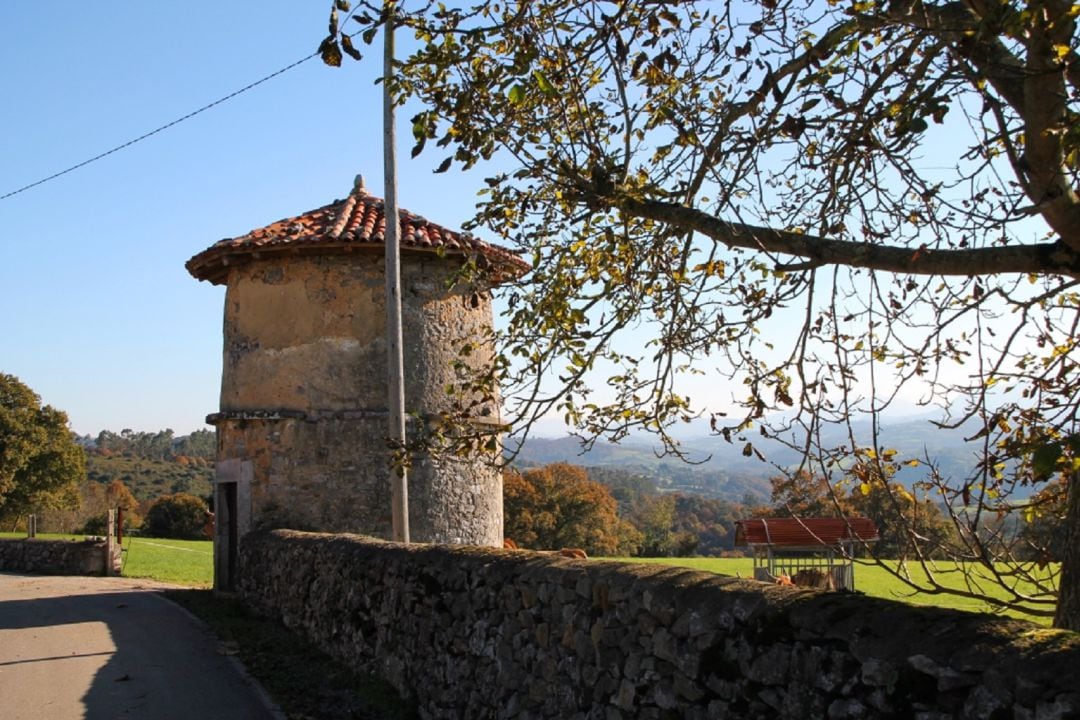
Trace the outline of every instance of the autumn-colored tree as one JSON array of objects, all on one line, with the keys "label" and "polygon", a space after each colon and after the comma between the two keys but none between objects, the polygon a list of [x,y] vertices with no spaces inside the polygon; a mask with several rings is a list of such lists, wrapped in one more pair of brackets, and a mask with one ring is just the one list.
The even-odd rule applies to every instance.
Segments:
[{"label": "autumn-colored tree", "polygon": [[84,483],[80,489],[81,503],[81,513],[84,520],[84,533],[100,535],[104,533],[107,526],[107,514],[108,510],[123,509],[123,527],[127,529],[140,527],[144,521],[139,511],[140,504],[126,484],[118,479],[114,479],[107,484],[103,484],[91,480]]},{"label": "autumn-colored tree", "polygon": [[843,492],[837,493],[824,478],[804,470],[787,475],[780,475],[770,478],[772,508],[770,514],[777,517],[839,517],[850,514],[851,509],[847,504]]},{"label": "autumn-colored tree", "polygon": [[521,547],[536,549],[560,549],[566,547],[578,547],[593,555],[614,555],[620,553],[620,544],[627,530],[618,516],[616,501],[606,487],[590,480],[583,468],[563,463],[557,463],[520,472],[511,469],[504,473],[504,535],[512,539]]}]

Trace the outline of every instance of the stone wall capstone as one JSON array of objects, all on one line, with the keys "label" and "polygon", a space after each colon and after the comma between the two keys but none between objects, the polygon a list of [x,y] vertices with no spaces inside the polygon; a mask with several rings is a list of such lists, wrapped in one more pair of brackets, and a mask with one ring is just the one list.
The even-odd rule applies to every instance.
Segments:
[{"label": "stone wall capstone", "polygon": [[[0,571],[33,573],[57,575],[104,575],[106,568],[106,541],[49,540],[35,539],[1,539],[0,544]],[[118,566],[120,557],[116,557],[113,562]]]},{"label": "stone wall capstone", "polygon": [[547,554],[486,548],[396,544],[354,535],[313,534],[281,530],[248,534],[240,545],[240,592],[251,606],[306,634],[328,652],[362,670],[383,676],[416,703],[423,718],[658,718],[828,718],[832,720],[875,718],[1034,720],[1080,717],[1080,636],[1019,621],[869,598],[858,594],[793,589],[673,567],[567,559]]}]

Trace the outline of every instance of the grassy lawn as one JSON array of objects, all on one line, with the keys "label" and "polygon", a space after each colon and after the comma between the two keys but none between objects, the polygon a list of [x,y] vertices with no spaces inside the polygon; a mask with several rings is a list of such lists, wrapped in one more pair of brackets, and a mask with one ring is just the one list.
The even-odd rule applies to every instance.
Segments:
[{"label": "grassy lawn", "polygon": [[197,587],[211,587],[213,579],[213,557],[212,542],[208,540],[178,540],[136,537],[126,537],[123,542],[124,551],[122,575],[126,577],[151,578],[159,581]]},{"label": "grassy lawn", "polygon": [[[87,536],[80,534],[39,533],[36,539],[61,540],[74,540],[79,541],[84,540]],[[26,535],[25,531],[20,531],[16,532],[0,532],[0,539],[26,539]]]},{"label": "grassy lawn", "polygon": [[[212,542],[207,540],[192,541],[125,536],[123,542],[122,576],[137,578],[148,578],[164,582],[197,587],[211,587],[213,578]],[[43,540],[83,540],[87,536],[70,534],[42,533],[36,537]],[[0,538],[26,539],[25,532],[0,532]]]},{"label": "grassy lawn", "polygon": [[[195,587],[210,587],[212,583],[212,543],[208,541],[192,541],[134,537],[124,539],[123,575],[127,577],[150,578],[160,581]],[[869,596],[893,599],[914,604],[931,605],[975,612],[991,612],[992,608],[982,601],[952,595],[915,592],[883,568],[870,564],[857,564],[855,575],[856,589]],[[620,561],[676,565],[726,575],[748,578],[754,576],[751,558],[612,558]],[[937,563],[937,580],[947,587],[964,588],[965,577],[955,563]],[[1005,592],[993,582],[982,582],[982,590],[1003,598]],[[1050,618],[1040,618],[1009,611],[1008,614],[1049,626]],[[83,539],[84,536],[41,534],[42,539]],[[24,538],[24,533],[0,533],[0,537]],[[916,566],[911,566],[912,573],[922,579],[921,570]]]},{"label": "grassy lawn", "polygon": [[[992,608],[982,601],[946,594],[917,593],[885,569],[876,565],[856,563],[855,576],[855,588],[869,596],[898,600],[913,604],[939,606],[973,612],[993,612]],[[753,577],[753,564],[751,558],[612,558],[620,561],[665,564],[691,568],[730,576]],[[935,575],[939,583],[947,587],[961,589],[965,588],[965,576],[958,564],[951,562],[938,562]],[[1005,591],[991,581],[983,581],[980,586],[984,592],[996,597],[1005,597]],[[1052,618],[1041,618],[1014,612],[1008,612],[1004,614],[1048,625]],[[924,581],[925,576],[917,565],[908,565],[912,576]]]}]

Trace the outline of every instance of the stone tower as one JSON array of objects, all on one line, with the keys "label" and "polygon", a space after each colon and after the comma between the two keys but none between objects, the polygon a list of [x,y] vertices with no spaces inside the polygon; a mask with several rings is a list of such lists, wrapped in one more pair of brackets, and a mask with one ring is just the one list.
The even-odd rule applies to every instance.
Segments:
[{"label": "stone tower", "polygon": [[[359,182],[349,198],[218,243],[190,259],[186,267],[195,278],[226,286],[221,410],[206,419],[217,427],[215,585],[220,589],[232,588],[238,539],[252,527],[277,527],[391,537],[384,284],[384,218],[382,201],[366,193]],[[449,410],[454,398],[446,392],[465,365],[478,368],[492,358],[490,285],[528,269],[514,253],[401,211],[401,285],[406,412],[423,420]],[[409,524],[415,541],[502,545],[502,477],[491,456],[461,460],[415,456],[409,471]],[[488,402],[478,407],[469,421],[482,425],[498,424],[498,402]],[[454,282],[466,261],[484,269],[485,285]]]}]

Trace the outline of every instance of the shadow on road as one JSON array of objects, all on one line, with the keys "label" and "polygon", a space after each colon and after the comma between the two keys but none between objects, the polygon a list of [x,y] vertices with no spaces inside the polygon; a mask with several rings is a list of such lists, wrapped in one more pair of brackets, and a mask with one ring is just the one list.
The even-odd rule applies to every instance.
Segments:
[{"label": "shadow on road", "polygon": [[231,659],[219,653],[216,642],[192,616],[156,593],[148,590],[103,590],[94,578],[51,578],[0,574],[0,690],[6,720],[35,720],[44,717],[129,718],[168,720],[262,719],[275,717],[261,696]]}]

